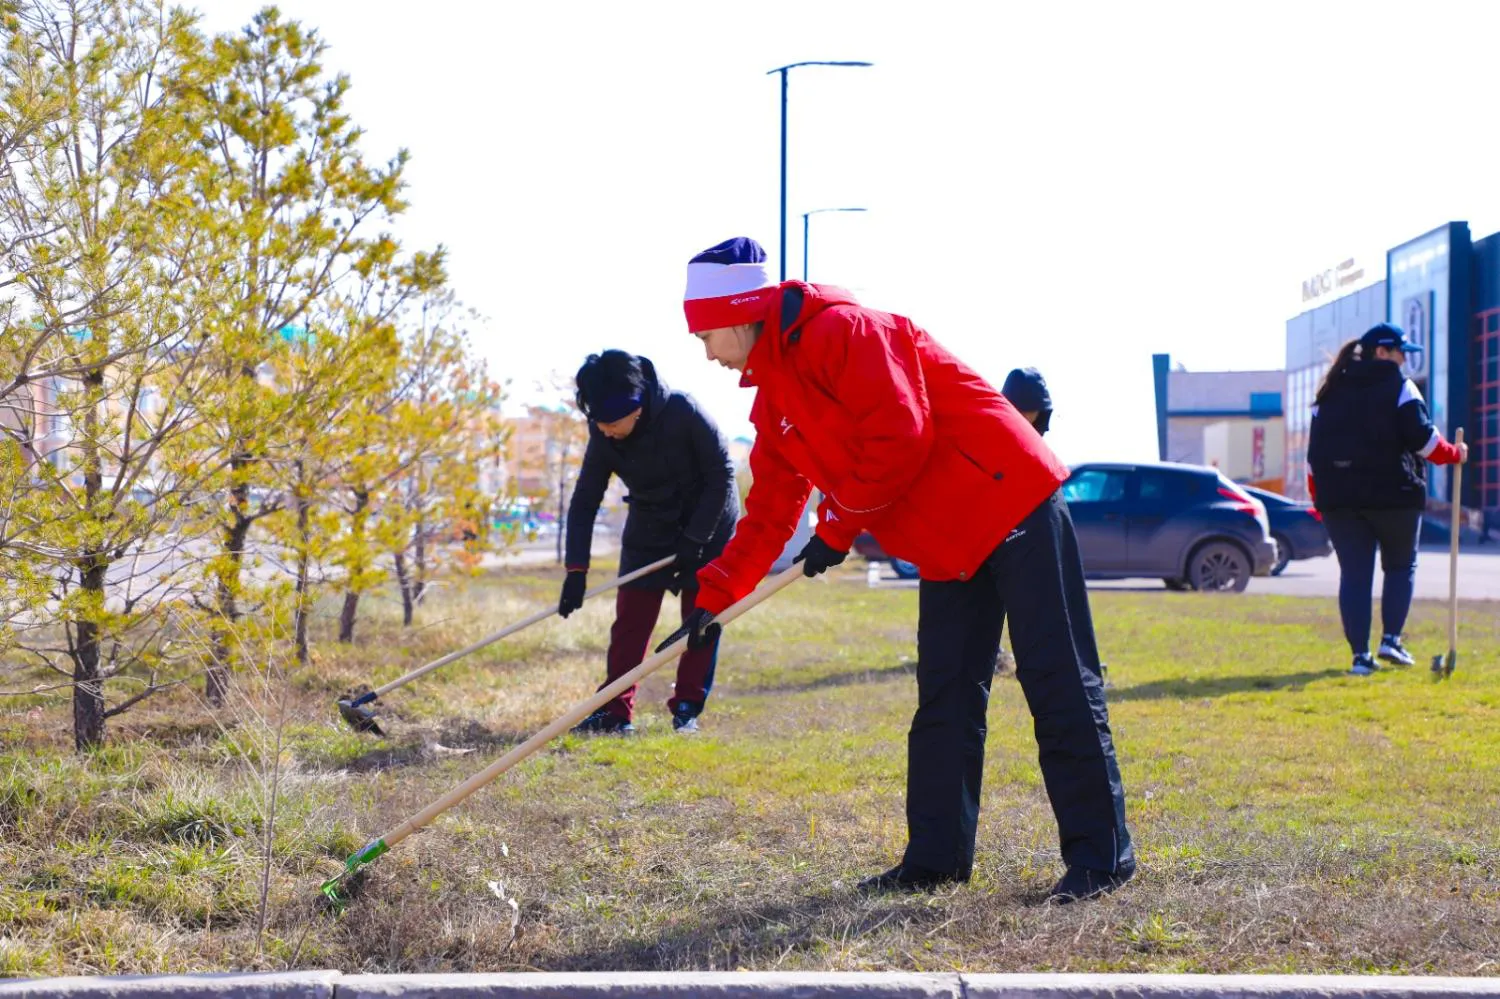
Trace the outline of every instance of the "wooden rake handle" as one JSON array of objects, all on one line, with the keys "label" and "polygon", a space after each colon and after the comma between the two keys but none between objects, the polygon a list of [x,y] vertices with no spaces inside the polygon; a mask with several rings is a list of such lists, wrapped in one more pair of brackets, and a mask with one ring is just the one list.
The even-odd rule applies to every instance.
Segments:
[{"label": "wooden rake handle", "polygon": [[[556,605],[550,608],[539,611],[526,618],[459,650],[450,653],[378,688],[356,700],[356,704],[368,703],[391,691],[472,653],[519,632],[558,613]],[[675,556],[668,556],[585,592],[583,599],[587,600],[672,565],[676,561]]]},{"label": "wooden rake handle", "polygon": [[[1449,577],[1450,591],[1449,622],[1450,656],[1456,652],[1457,644],[1458,617],[1457,578],[1459,547],[1459,536],[1461,525],[1461,489],[1463,462],[1453,465],[1452,501],[1450,535],[1450,556]],[[1461,427],[1456,429],[1453,442],[1455,446],[1462,445],[1464,441],[1464,431]]]},{"label": "wooden rake handle", "polygon": [[[593,695],[577,704],[533,736],[408,819],[382,839],[387,848],[392,847],[503,774],[627,689],[668,663],[680,657],[687,650],[687,640],[683,639],[655,654]],[[729,624],[801,576],[804,569],[799,561],[714,618],[716,623]]]}]

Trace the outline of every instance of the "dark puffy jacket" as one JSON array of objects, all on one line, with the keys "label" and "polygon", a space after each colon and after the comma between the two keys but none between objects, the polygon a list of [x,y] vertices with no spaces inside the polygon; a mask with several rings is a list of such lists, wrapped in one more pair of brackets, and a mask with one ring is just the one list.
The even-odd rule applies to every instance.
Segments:
[{"label": "dark puffy jacket", "polygon": [[1423,509],[1426,503],[1426,459],[1443,441],[1430,419],[1425,401],[1416,387],[1392,360],[1355,360],[1313,412],[1308,449],[1308,463],[1313,482],[1316,507],[1321,511],[1345,509]]},{"label": "dark puffy jacket", "polygon": [[[649,359],[640,358],[647,380],[641,419],[632,435],[618,442],[605,436],[591,423],[588,443],[567,516],[566,565],[571,568],[588,568],[594,521],[611,476],[618,475],[628,490],[628,513],[622,537],[620,573],[625,574],[673,553],[682,534],[705,544],[704,558],[717,557],[732,534],[738,512],[733,466],[725,443],[712,419],[685,393],[670,391],[661,384]],[[664,588],[672,574],[669,569],[644,578],[630,586]]]}]

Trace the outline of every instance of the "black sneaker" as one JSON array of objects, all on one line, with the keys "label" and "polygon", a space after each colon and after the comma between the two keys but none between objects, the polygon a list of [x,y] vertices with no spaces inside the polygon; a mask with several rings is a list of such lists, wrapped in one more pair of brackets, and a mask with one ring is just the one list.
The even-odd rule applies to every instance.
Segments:
[{"label": "black sneaker", "polygon": [[605,708],[600,708],[572,729],[573,734],[607,734],[630,735],[634,733],[633,723],[610,712]]},{"label": "black sneaker", "polygon": [[694,734],[699,731],[697,716],[701,713],[702,705],[696,702],[680,701],[674,707],[672,720],[674,731],[679,734]]},{"label": "black sneaker", "polygon": [[1070,867],[1063,876],[1048,892],[1047,900],[1059,905],[1096,898],[1113,891],[1133,878],[1136,872],[1136,865],[1132,862],[1114,873],[1095,870],[1078,866]]},{"label": "black sneaker", "polygon": [[1377,655],[1382,660],[1403,666],[1414,666],[1415,660],[1404,646],[1399,635],[1384,635],[1378,648]]},{"label": "black sneaker", "polygon": [[932,871],[910,865],[898,864],[885,872],[866,878],[858,883],[857,890],[865,894],[896,892],[916,892],[931,891],[953,884],[966,882],[969,878]]}]

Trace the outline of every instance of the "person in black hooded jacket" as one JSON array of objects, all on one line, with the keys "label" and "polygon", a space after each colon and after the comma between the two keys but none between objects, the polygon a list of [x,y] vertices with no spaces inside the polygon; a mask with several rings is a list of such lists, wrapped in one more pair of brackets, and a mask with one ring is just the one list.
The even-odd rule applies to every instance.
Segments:
[{"label": "person in black hooded jacket", "polygon": [[1344,631],[1354,657],[1349,673],[1365,676],[1378,670],[1369,653],[1374,563],[1378,547],[1384,576],[1381,605],[1383,632],[1378,654],[1381,659],[1408,667],[1415,661],[1402,643],[1401,635],[1411,603],[1421,517],[1427,501],[1426,463],[1449,464],[1467,461],[1467,446],[1447,443],[1432,423],[1424,400],[1416,385],[1401,372],[1407,354],[1419,351],[1400,328],[1383,322],[1341,348],[1315,398],[1308,446],[1309,490],[1328,530],[1341,570],[1339,602]]},{"label": "person in black hooded jacket", "polygon": [[[595,518],[612,474],[618,475],[629,491],[619,570],[621,576],[673,554],[677,563],[617,590],[616,612],[607,657],[607,684],[642,662],[666,592],[679,593],[683,620],[695,610],[696,571],[721,553],[734,529],[738,510],[733,463],[716,425],[687,394],[671,391],[661,383],[650,360],[615,349],[589,356],[576,375],[576,403],[589,420],[589,439],[567,515],[566,574],[558,609],[565,618],[583,604]],[[718,643],[686,652],[679,662],[675,689],[668,703],[676,731],[693,733],[713,683]],[[635,688],[631,688],[584,720],[574,731],[627,734],[632,732]]]},{"label": "person in black hooded jacket", "polygon": [[1052,402],[1046,383],[1039,370],[1033,367],[1013,369],[1008,375],[1001,390],[1003,394],[1041,435],[1045,435],[1049,428],[1053,409]]}]

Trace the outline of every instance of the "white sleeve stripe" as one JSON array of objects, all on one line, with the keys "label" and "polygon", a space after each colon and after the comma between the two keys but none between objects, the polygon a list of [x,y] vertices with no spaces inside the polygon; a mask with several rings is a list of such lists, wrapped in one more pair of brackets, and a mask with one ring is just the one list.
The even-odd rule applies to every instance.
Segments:
[{"label": "white sleeve stripe", "polygon": [[1402,390],[1398,399],[1398,408],[1412,401],[1425,401],[1419,390],[1415,384],[1411,379],[1405,379]]},{"label": "white sleeve stripe", "polygon": [[1440,434],[1436,428],[1434,428],[1428,441],[1417,453],[1424,459],[1430,456],[1440,444],[1442,439]]}]

